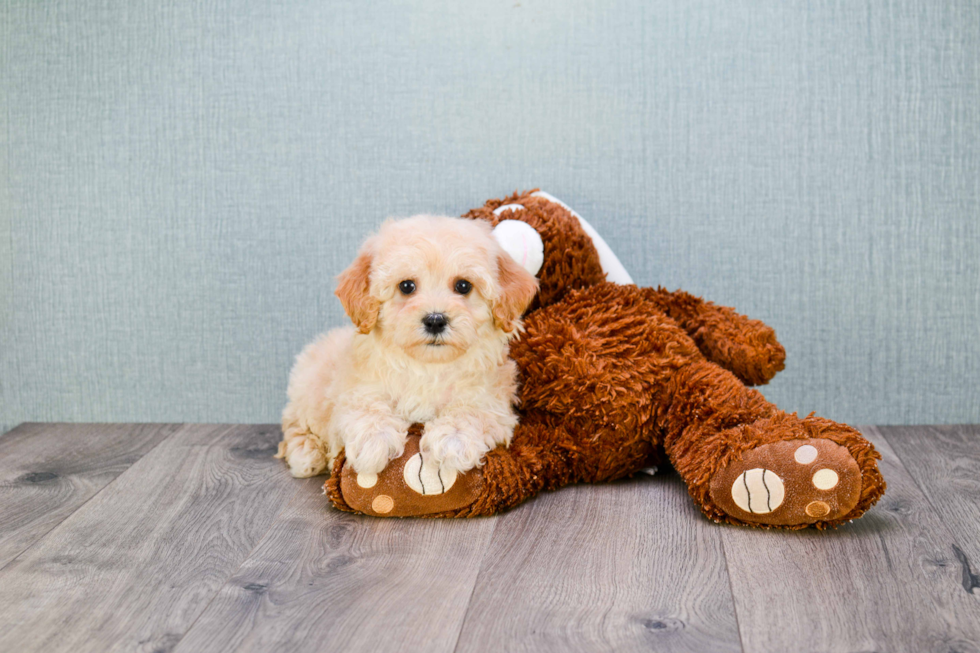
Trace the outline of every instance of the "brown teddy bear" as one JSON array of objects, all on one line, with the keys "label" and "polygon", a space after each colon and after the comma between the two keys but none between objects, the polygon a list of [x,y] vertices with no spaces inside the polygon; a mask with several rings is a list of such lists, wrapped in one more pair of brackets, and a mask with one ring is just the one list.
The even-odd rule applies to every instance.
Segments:
[{"label": "brown teddy bear", "polygon": [[418,447],[421,425],[413,426],[405,452],[364,488],[341,453],[324,488],[338,509],[380,516],[464,517],[493,514],[510,508],[544,491],[579,482],[602,482],[622,478],[667,459],[681,476],[696,503],[710,520],[765,527],[800,528],[834,526],[862,515],[883,493],[886,486],[875,461],[881,457],[856,429],[823,418],[784,413],[747,385],[765,384],[783,367],[784,351],[769,326],[688,294],[634,286],[609,249],[588,224],[567,207],[544,193],[534,191],[488,202],[463,217],[484,220],[523,243],[524,251],[507,250],[538,275],[540,290],[524,318],[525,333],[511,344],[511,355],[521,371],[520,420],[510,447],[490,451],[483,466],[455,478],[446,479],[424,461]]}]

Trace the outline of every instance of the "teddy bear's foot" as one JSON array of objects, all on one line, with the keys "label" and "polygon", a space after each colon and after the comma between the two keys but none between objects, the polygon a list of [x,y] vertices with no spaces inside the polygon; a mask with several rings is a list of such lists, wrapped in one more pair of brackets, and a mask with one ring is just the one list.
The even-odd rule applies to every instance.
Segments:
[{"label": "teddy bear's foot", "polygon": [[830,440],[816,438],[781,441],[763,445],[746,452],[737,460],[715,474],[710,485],[710,496],[714,503],[728,515],[740,521],[775,526],[797,526],[842,519],[857,506],[861,494],[862,474],[858,464],[846,448]]},{"label": "teddy bear's foot", "polygon": [[480,494],[483,476],[480,467],[461,474],[442,469],[419,450],[420,430],[416,424],[410,431],[403,456],[391,461],[380,474],[358,474],[351,465],[340,462],[339,483],[327,482],[327,492],[339,507],[374,516],[399,517],[433,515],[458,510],[472,504]]}]

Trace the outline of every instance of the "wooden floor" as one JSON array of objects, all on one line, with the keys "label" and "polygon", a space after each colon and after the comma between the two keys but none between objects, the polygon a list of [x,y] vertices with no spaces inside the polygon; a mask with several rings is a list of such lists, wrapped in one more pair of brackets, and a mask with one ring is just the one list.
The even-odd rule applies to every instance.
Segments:
[{"label": "wooden floor", "polygon": [[294,480],[273,456],[280,433],[274,426],[26,424],[0,438],[0,651],[345,651],[879,651],[980,651],[980,427],[899,427],[862,429],[881,451],[888,493],[863,519],[831,532],[773,532],[717,525],[701,517],[673,472],[601,486],[578,486],[542,496],[503,516],[468,520],[377,519],[340,513],[327,506],[320,479]]}]

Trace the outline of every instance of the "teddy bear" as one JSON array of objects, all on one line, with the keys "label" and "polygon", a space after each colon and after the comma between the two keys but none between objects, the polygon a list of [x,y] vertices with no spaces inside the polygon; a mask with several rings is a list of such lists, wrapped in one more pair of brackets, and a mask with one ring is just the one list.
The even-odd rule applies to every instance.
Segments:
[{"label": "teddy bear", "polygon": [[511,344],[510,354],[520,368],[519,422],[510,445],[489,451],[480,467],[448,478],[418,450],[423,425],[412,425],[404,453],[380,474],[361,479],[339,454],[324,489],[336,509],[378,516],[470,517],[503,512],[542,492],[574,483],[600,483],[626,477],[667,461],[678,473],[696,504],[709,520],[756,527],[791,529],[832,527],[859,517],[881,497],[886,487],[876,462],[881,456],[855,428],[812,415],[803,418],[782,411],[749,386],[765,384],[784,367],[785,352],[768,325],[682,291],[637,287],[605,242],[584,219],[555,198],[536,189],[491,201],[462,217],[489,221],[504,248],[538,278],[540,290],[524,316],[524,331]]}]

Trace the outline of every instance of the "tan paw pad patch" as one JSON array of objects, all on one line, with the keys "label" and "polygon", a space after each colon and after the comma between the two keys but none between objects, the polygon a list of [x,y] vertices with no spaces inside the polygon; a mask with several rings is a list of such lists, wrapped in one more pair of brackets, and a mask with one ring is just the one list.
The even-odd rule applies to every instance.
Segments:
[{"label": "tan paw pad patch", "polygon": [[372,502],[372,508],[376,513],[385,514],[391,512],[394,506],[394,501],[390,496],[384,495],[377,495]]},{"label": "tan paw pad patch", "polygon": [[814,487],[820,490],[829,490],[834,488],[839,482],[839,477],[837,473],[830,469],[821,469],[815,472],[811,480]]},{"label": "tan paw pad patch", "polygon": [[798,464],[807,464],[811,463],[817,458],[818,454],[816,447],[809,445],[803,445],[798,447],[794,453],[794,458]]},{"label": "tan paw pad patch", "polygon": [[830,511],[830,507],[827,503],[820,501],[813,501],[806,506],[805,510],[806,514],[812,517],[819,518],[827,515]]}]

